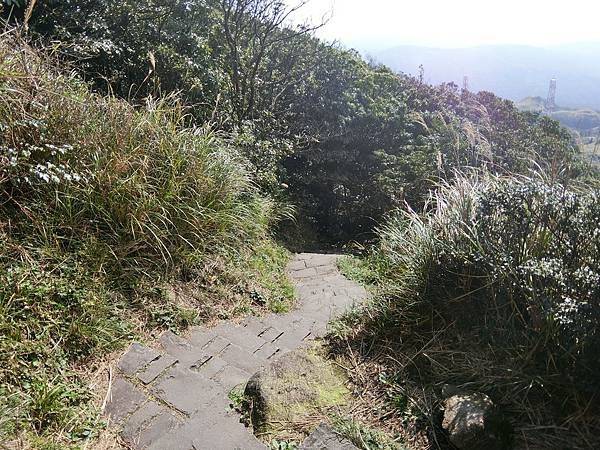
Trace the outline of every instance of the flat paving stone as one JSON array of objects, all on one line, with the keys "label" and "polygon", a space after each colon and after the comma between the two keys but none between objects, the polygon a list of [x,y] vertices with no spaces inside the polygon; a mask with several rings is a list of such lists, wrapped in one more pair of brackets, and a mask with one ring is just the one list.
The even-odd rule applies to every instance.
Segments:
[{"label": "flat paving stone", "polygon": [[171,372],[152,389],[152,392],[160,399],[182,413],[190,415],[200,409],[211,408],[212,403],[224,393],[214,382],[197,373],[187,369],[176,369]]},{"label": "flat paving stone", "polygon": [[[261,317],[248,317],[239,324],[224,322],[215,327],[193,327],[184,338],[168,331],[157,340],[162,352],[134,342],[118,363],[119,374],[114,379],[110,398],[105,411],[118,426],[125,442],[133,449],[156,450],[204,450],[263,449],[267,448],[240,422],[239,414],[231,410],[228,395],[231,389],[246,382],[260,366],[325,335],[329,321],[367,297],[366,290],[342,276],[337,269],[338,255],[305,253],[294,256],[287,269],[298,297],[297,309],[283,315],[271,314]],[[338,447],[337,435],[316,434],[305,443],[304,449],[350,450],[355,447]]]},{"label": "flat paving stone", "polygon": [[228,365],[226,361],[222,359],[217,356],[212,356],[208,359],[199,367],[193,366],[192,369],[196,371],[206,378],[211,379]]},{"label": "flat paving stone", "polygon": [[182,422],[167,408],[154,401],[150,400],[141,407],[127,419],[121,434],[123,438],[131,447],[141,449],[145,448],[162,436],[177,427]]},{"label": "flat paving stone", "polygon": [[160,353],[155,350],[134,341],[130,346],[127,351],[120,360],[117,365],[117,368],[125,374],[132,375],[149,363],[160,356]]},{"label": "flat paving stone", "polygon": [[295,278],[302,279],[314,277],[318,275],[316,268],[312,267],[310,267],[305,269],[292,272],[292,273]]},{"label": "flat paving stone", "polygon": [[234,344],[230,344],[224,351],[219,354],[219,357],[226,361],[231,365],[252,374],[262,365],[262,361],[252,354],[238,346]]},{"label": "flat paving stone", "polygon": [[137,378],[143,383],[147,385],[151,383],[156,379],[164,372],[178,361],[178,359],[170,355],[162,355],[160,358],[156,359],[149,364],[146,369],[141,372],[137,374]]},{"label": "flat paving stone", "polygon": [[238,326],[233,328],[229,328],[221,331],[217,331],[218,335],[224,338],[229,342],[237,345],[251,352],[253,352],[264,345],[266,341],[257,335],[247,330],[242,326]]},{"label": "flat paving stone", "polygon": [[250,316],[244,319],[240,325],[247,331],[257,336],[261,336],[269,327],[261,318]]},{"label": "flat paving stone", "polygon": [[277,353],[285,349],[279,346],[277,346],[269,342],[267,342],[260,348],[253,352],[253,355],[262,360],[267,360]]},{"label": "flat paving stone", "polygon": [[278,328],[277,328],[270,325],[269,326],[260,336],[263,339],[267,342],[271,342],[275,341],[278,337],[285,333]]},{"label": "flat paving stone", "polygon": [[210,378],[215,381],[220,385],[228,392],[241,384],[245,384],[252,374],[236,367],[231,365],[225,365],[221,370]]},{"label": "flat paving stone", "polygon": [[189,341],[181,337],[170,331],[166,331],[160,336],[159,341],[161,346],[167,353],[176,358],[180,360],[185,359],[190,352],[193,348]]},{"label": "flat paving stone", "polygon": [[306,261],[304,260],[298,260],[291,262],[288,266],[288,270],[291,271],[295,271],[302,270],[306,268],[307,268]]},{"label": "flat paving stone", "polygon": [[119,375],[116,375],[111,384],[109,395],[109,399],[106,405],[104,413],[111,418],[113,422],[121,423],[128,415],[132,413],[147,400],[146,394],[139,389],[131,382]]}]

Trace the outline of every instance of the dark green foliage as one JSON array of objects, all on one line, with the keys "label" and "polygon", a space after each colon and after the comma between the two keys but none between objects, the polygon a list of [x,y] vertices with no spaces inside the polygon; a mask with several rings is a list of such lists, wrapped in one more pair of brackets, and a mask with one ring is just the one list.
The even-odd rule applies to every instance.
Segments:
[{"label": "dark green foliage", "polygon": [[[557,179],[569,179],[581,171],[576,149],[568,133],[551,120],[537,115],[519,113],[512,103],[485,92],[477,94],[461,93],[452,85],[443,85],[436,88],[424,85],[413,79],[393,74],[383,67],[372,67],[353,55],[331,48],[329,59],[325,58],[316,74],[316,86],[310,91],[319,93],[319,76],[331,80],[335,89],[320,95],[336,100],[311,107],[316,111],[305,114],[325,124],[325,132],[320,133],[316,125],[312,134],[317,137],[302,150],[291,155],[283,164],[294,196],[321,230],[332,240],[369,239],[373,226],[382,220],[385,213],[407,202],[415,208],[421,207],[435,181],[453,178],[455,170],[467,167],[483,167],[495,173],[526,173],[541,166]],[[327,72],[327,62],[336,64]]]},{"label": "dark green foliage", "polygon": [[[209,118],[216,105],[216,98],[224,81],[219,58],[214,54],[211,44],[213,28],[216,24],[213,10],[203,1],[174,1],[152,0],[140,2],[133,1],[97,0],[51,0],[37,3],[30,20],[30,28],[34,34],[47,42],[60,42],[59,52],[75,63],[79,72],[94,83],[96,89],[104,93],[110,91],[121,97],[129,99],[140,99],[150,94],[170,93],[182,90],[188,103],[194,105],[195,115],[202,119]],[[17,20],[23,16],[18,12],[14,16]]]},{"label": "dark green foliage", "polygon": [[[64,53],[76,62],[76,67],[103,92],[108,87],[122,97],[140,99],[150,94],[180,91],[198,122],[210,120],[224,130],[233,131],[233,142],[241,147],[253,166],[254,177],[265,192],[290,197],[303,209],[303,217],[314,225],[327,241],[369,240],[374,225],[390,210],[407,202],[419,208],[435,180],[450,178],[457,167],[486,167],[496,173],[526,173],[533,167],[542,166],[551,172],[568,165],[567,172],[553,174],[556,179],[577,175],[576,151],[569,135],[553,121],[534,114],[518,112],[513,104],[488,93],[460,92],[454,84],[431,87],[417,80],[366,63],[357,54],[324,44],[310,37],[310,27],[282,28],[286,6],[271,0],[166,2],[156,0],[117,2],[106,0],[99,2],[44,2],[35,9],[29,25],[34,33],[44,39],[65,42]],[[289,191],[280,187],[289,184]]]}]

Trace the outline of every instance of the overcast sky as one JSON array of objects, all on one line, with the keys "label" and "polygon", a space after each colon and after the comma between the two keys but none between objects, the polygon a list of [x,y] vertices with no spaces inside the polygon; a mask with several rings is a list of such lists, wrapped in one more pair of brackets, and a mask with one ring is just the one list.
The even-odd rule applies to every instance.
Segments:
[{"label": "overcast sky", "polygon": [[[329,23],[320,33],[321,37],[331,40],[340,40],[346,45],[364,50],[383,49],[405,44],[411,44],[438,47],[464,47],[493,44],[520,44],[542,46],[578,42],[600,42],[600,0],[595,0],[312,0],[304,9],[303,15],[318,20],[331,9],[333,15]],[[292,4],[296,0],[286,0]]]}]

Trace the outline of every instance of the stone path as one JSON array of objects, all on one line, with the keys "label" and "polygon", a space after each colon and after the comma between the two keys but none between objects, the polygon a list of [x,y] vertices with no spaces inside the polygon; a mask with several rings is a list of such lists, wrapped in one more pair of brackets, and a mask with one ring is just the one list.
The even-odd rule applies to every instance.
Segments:
[{"label": "stone path", "polygon": [[169,332],[162,335],[157,350],[134,342],[120,360],[113,378],[105,411],[111,423],[119,427],[122,438],[132,449],[175,450],[204,450],[265,449],[264,445],[256,439],[240,421],[240,416],[230,408],[229,394],[234,387],[244,384],[261,365],[324,335],[329,321],[356,303],[366,299],[366,291],[340,274],[336,267],[337,255],[310,254],[306,253],[295,256],[288,269],[296,288],[298,299],[298,309],[286,314],[247,318],[239,324],[224,322],[213,328],[199,327],[193,328],[186,339]]}]

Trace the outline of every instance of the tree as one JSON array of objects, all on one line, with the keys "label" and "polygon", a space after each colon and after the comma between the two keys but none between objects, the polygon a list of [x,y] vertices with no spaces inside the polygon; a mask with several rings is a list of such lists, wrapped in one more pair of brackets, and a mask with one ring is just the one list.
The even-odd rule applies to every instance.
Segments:
[{"label": "tree", "polygon": [[[45,42],[60,43],[60,52],[101,92],[110,91],[121,97],[136,100],[151,94],[155,95],[179,92],[187,103],[194,106],[194,113],[201,121],[210,118],[225,79],[221,61],[213,57],[212,40],[216,18],[214,9],[203,0],[48,0],[36,4],[29,22],[32,34]],[[13,11],[13,20],[23,21],[25,11]]]},{"label": "tree", "polygon": [[[277,110],[282,97],[297,79],[298,73],[294,70],[302,58],[310,57],[303,51],[307,49],[303,42],[306,37],[324,24],[313,25],[306,23],[295,25],[289,20],[310,0],[301,0],[293,6],[288,6],[283,0],[220,0],[221,23],[225,46],[225,56],[231,87],[231,95],[235,117],[238,124],[246,120],[258,118],[259,113]],[[314,46],[314,51],[320,46]]]}]

